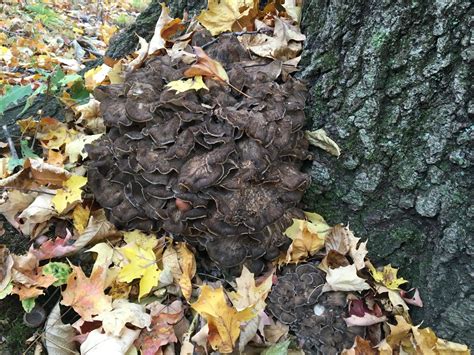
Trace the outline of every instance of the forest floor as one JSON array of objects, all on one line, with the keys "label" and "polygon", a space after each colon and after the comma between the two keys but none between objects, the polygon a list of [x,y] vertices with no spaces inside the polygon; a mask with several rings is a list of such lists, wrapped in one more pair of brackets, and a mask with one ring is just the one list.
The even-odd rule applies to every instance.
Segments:
[{"label": "forest floor", "polygon": [[[171,240],[170,236],[118,230],[109,222],[87,187],[86,154],[84,147],[106,134],[105,124],[92,93],[99,85],[121,84],[127,72],[137,70],[153,56],[168,56],[189,65],[185,79],[171,81],[165,86],[177,94],[191,90],[209,90],[205,83],[217,82],[242,98],[249,96],[231,84],[223,64],[209,57],[202,48],[189,46],[190,36],[204,27],[214,36],[231,31],[260,66],[278,63],[276,78],[283,83],[297,69],[305,37],[298,27],[301,11],[298,1],[275,1],[259,10],[258,1],[238,0],[239,6],[210,1],[210,7],[197,20],[171,18],[165,6],[150,41],[140,38],[136,53],[119,60],[103,56],[114,33],[132,22],[147,5],[145,1],[68,1],[64,0],[8,1],[0,3],[0,121],[13,113],[21,120],[3,128],[4,141],[0,143],[0,213],[5,217],[0,236],[0,354],[41,353],[69,354],[76,353],[103,354],[207,353],[210,348],[222,353],[240,352],[250,354],[300,354],[317,349],[335,349],[346,354],[371,354],[414,353],[424,349],[441,354],[468,354],[468,347],[437,338],[431,329],[412,325],[408,307],[422,307],[421,296],[389,265],[374,267],[367,258],[367,243],[354,236],[346,225],[329,226],[319,214],[306,212],[304,219],[295,219],[285,233],[292,244],[263,275],[255,275],[244,267],[237,279],[219,271],[211,274],[202,272],[200,256],[192,246]],[[311,144],[335,156],[340,154],[339,147],[322,130],[304,133]],[[321,331],[312,335],[313,327],[305,326],[302,318],[317,325]],[[55,115],[44,114],[52,103],[59,107]],[[186,210],[191,206],[176,198],[176,208]],[[289,320],[292,316],[302,309],[301,319]]]}]

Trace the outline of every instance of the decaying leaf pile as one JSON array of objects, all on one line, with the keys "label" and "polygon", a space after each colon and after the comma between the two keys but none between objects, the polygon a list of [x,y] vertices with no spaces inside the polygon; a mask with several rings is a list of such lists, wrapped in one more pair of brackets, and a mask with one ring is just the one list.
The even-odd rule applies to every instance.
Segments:
[{"label": "decaying leaf pile", "polygon": [[303,132],[305,87],[290,75],[296,71],[304,39],[298,27],[302,7],[294,1],[274,1],[261,8],[255,0],[209,0],[208,9],[189,22],[171,18],[165,4],[150,43],[140,37],[140,49],[130,57],[118,60],[105,57],[105,64],[88,71],[81,85],[94,95],[80,105],[71,95],[72,85],[61,94],[70,108],[70,117],[64,122],[51,117],[31,118],[17,122],[24,138],[17,148],[3,144],[0,165],[2,193],[0,211],[19,232],[18,238],[31,237],[33,242],[27,253],[17,256],[4,245],[0,245],[0,298],[18,297],[27,313],[41,310],[44,295],[60,295],[47,321],[28,347],[45,347],[49,354],[204,354],[210,352],[255,354],[470,354],[468,347],[437,338],[431,329],[412,325],[408,306],[422,307],[421,295],[389,265],[376,269],[367,258],[367,242],[362,242],[344,225],[329,226],[320,215],[296,210],[309,178],[299,170],[304,159],[309,159],[308,142],[338,157],[340,149],[323,131]]}]

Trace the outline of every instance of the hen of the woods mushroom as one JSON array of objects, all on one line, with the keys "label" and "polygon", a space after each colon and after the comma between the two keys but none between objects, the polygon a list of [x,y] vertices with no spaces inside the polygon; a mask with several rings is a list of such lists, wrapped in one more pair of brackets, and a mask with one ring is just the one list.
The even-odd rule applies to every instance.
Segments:
[{"label": "hen of the woods mushroom", "polygon": [[302,214],[296,207],[309,183],[309,176],[300,170],[303,162],[311,157],[303,130],[305,119],[303,110],[306,94],[305,84],[287,75],[282,75],[281,63],[262,60],[255,62],[234,36],[222,36],[214,43],[205,35],[195,36],[192,44],[198,46],[207,43],[206,53],[225,67],[231,86],[219,80],[205,79],[206,89],[179,92],[166,85],[181,78],[190,65],[168,55],[151,57],[142,66],[127,75],[124,83],[97,88],[94,95],[101,103],[101,109],[108,132],[102,139],[87,147],[91,161],[88,173],[90,186],[98,202],[106,209],[109,219],[120,228],[153,231],[162,229],[195,245],[204,247],[212,260],[222,267],[230,269],[245,265],[255,272],[263,270],[265,263],[278,257],[281,250],[287,248],[290,241],[283,233],[293,220]]}]

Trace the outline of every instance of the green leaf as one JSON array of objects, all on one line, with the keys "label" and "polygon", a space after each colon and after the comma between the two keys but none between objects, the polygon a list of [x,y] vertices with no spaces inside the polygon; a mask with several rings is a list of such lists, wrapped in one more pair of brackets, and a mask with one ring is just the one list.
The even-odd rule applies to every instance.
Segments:
[{"label": "green leaf", "polygon": [[45,265],[44,265],[42,270],[45,275],[49,274],[54,276],[54,277],[58,280],[53,283],[53,286],[60,286],[67,283],[67,281],[68,277],[72,270],[70,266],[68,264],[61,262],[51,262]]},{"label": "green leaf", "polygon": [[26,140],[21,140],[20,144],[21,148],[22,157],[25,158],[39,158],[39,156],[33,152],[33,151],[28,145],[29,142]]},{"label": "green leaf", "polygon": [[0,300],[4,299],[6,297],[11,294],[11,293],[13,289],[13,284],[11,281],[4,289],[0,291]]},{"label": "green leaf", "polygon": [[288,348],[290,344],[290,340],[286,340],[286,341],[279,343],[273,345],[267,349],[261,354],[263,355],[286,355],[288,352]]},{"label": "green leaf", "polygon": [[26,96],[30,95],[34,91],[30,85],[24,86],[16,85],[18,86],[14,86],[7,90],[6,94],[0,97],[0,115],[2,115],[8,107],[15,104]]},{"label": "green leaf", "polygon": [[82,80],[82,76],[81,76],[77,74],[71,74],[64,76],[59,82],[60,85],[66,85],[69,83],[74,82],[80,80]]},{"label": "green leaf", "polygon": [[70,87],[71,93],[71,98],[75,100],[77,102],[83,103],[87,103],[90,95],[89,91],[85,88],[83,80],[73,82],[75,83]]},{"label": "green leaf", "polygon": [[9,172],[15,171],[14,170],[15,168],[21,166],[19,167],[23,167],[24,161],[24,159],[23,158],[19,158],[13,159],[15,158],[10,158],[8,161],[7,167]]},{"label": "green leaf", "polygon": [[33,309],[35,305],[35,299],[37,298],[29,298],[21,301],[23,309],[26,311],[24,312],[30,313]]},{"label": "green leaf", "polygon": [[23,109],[20,113],[19,115],[21,115],[27,110],[30,108],[37,96],[45,91],[46,91],[47,85],[45,84],[41,84],[33,93],[33,94],[28,97],[26,101],[25,105]]},{"label": "green leaf", "polygon": [[52,87],[53,91],[55,91],[61,86],[60,84],[61,80],[63,80],[65,76],[65,73],[58,67],[53,73],[50,79],[50,86]]}]

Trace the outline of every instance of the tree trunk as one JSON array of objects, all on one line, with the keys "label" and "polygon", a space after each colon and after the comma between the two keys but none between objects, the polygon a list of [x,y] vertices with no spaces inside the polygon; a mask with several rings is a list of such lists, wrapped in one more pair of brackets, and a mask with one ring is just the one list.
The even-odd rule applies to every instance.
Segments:
[{"label": "tree trunk", "polygon": [[367,1],[307,0],[303,12],[303,29],[308,38],[300,75],[310,82],[310,98],[306,109],[314,129],[323,128],[342,148],[343,153],[338,160],[321,151],[310,168],[313,181],[304,201],[307,207],[324,215],[330,223],[347,222],[359,237],[368,238],[370,255],[378,264],[389,263],[401,268],[400,273],[409,280],[412,287],[419,287],[425,307],[415,313],[415,321],[434,328],[440,336],[474,344],[474,334],[471,330],[474,319],[473,284],[474,265],[470,258],[474,251],[471,201],[473,152],[469,148],[473,138],[473,129],[468,116],[474,108],[469,92],[468,64],[471,58],[469,23],[470,4],[466,1]]}]

